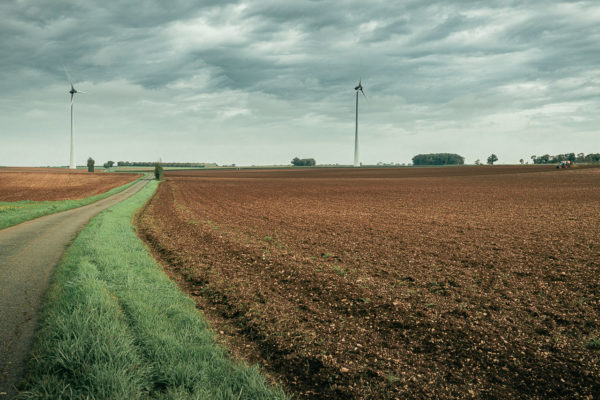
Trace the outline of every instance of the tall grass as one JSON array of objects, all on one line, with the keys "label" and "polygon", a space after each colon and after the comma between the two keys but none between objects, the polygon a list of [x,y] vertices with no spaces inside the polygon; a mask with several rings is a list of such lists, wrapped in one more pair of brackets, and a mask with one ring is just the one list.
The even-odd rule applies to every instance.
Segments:
[{"label": "tall grass", "polygon": [[256,368],[232,362],[222,348],[215,344],[214,336],[192,300],[182,294],[157,265],[135,233],[131,223],[132,216],[154,192],[158,183],[153,180],[133,197],[110,208],[92,219],[67,251],[54,276],[43,312],[21,398],[172,399],[283,399],[287,396],[279,389],[270,388]]},{"label": "tall grass", "polygon": [[95,202],[120,192],[134,184],[137,180],[110,190],[104,193],[82,199],[76,200],[48,201],[28,201],[30,200],[11,202],[0,202],[0,230],[33,219],[43,216],[60,212],[79,207]]}]

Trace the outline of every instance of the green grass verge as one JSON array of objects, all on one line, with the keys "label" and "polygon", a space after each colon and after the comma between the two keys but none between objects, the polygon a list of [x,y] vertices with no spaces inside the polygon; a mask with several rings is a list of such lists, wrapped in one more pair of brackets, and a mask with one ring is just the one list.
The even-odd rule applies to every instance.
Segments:
[{"label": "green grass verge", "polygon": [[19,398],[112,399],[286,399],[284,392],[269,386],[256,368],[233,362],[224,350],[215,343],[213,334],[192,300],[183,294],[156,263],[136,234],[131,223],[133,215],[151,196],[159,183],[152,181],[134,196],[108,209],[92,219],[68,249],[54,275],[47,295],[26,376]]},{"label": "green grass verge", "polygon": [[120,192],[134,184],[138,180],[135,180],[127,184],[110,190],[104,193],[86,198],[77,200],[47,201],[28,201],[30,200],[11,202],[0,202],[0,229],[2,229],[33,219],[43,216],[60,212],[87,205]]}]

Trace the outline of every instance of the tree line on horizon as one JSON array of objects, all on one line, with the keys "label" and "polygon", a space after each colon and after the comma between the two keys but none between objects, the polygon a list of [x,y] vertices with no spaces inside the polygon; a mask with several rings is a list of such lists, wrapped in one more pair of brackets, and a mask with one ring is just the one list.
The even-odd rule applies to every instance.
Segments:
[{"label": "tree line on horizon", "polygon": [[[217,165],[215,164],[204,163],[186,162],[159,162],[164,167],[175,167],[202,168],[208,165]],[[158,163],[154,162],[136,162],[122,161],[118,161],[116,166],[140,167],[153,167]]]},{"label": "tree line on horizon", "polygon": [[465,158],[457,154],[451,153],[431,153],[427,154],[419,154],[412,157],[413,165],[417,166],[418,165],[463,165]]},{"label": "tree line on horizon", "polygon": [[316,164],[316,162],[314,158],[301,159],[297,157],[295,157],[291,162],[292,165],[295,166],[315,166]]},{"label": "tree line on horizon", "polygon": [[577,155],[574,153],[567,153],[554,155],[545,154],[541,156],[532,155],[531,158],[534,164],[552,164],[564,161],[568,161],[582,163],[596,163],[600,162],[600,153],[590,153],[586,155],[583,153],[578,153]]},{"label": "tree line on horizon", "polygon": [[[534,164],[553,164],[565,161],[569,161],[579,163],[600,163],[600,153],[591,153],[587,154],[581,153],[576,154],[574,152],[554,155],[545,154],[541,156],[532,155],[530,158]],[[464,165],[465,158],[455,153],[429,153],[427,154],[419,154],[412,157],[413,165]],[[161,167],[190,168],[203,168],[209,166],[215,166],[218,164],[210,163],[184,162],[160,162]],[[157,165],[157,162],[140,162],[118,161],[116,166],[135,167],[153,167]],[[294,166],[315,166],[316,162],[314,158],[309,158],[301,159],[296,157],[290,162]],[[492,165],[499,159],[494,153],[487,158],[487,164]],[[93,173],[95,161],[90,157],[87,162],[88,171]],[[110,168],[115,164],[112,160],[104,163],[104,168]],[[481,165],[480,161],[476,160],[474,165]],[[519,163],[524,164],[525,162],[522,158]]]}]

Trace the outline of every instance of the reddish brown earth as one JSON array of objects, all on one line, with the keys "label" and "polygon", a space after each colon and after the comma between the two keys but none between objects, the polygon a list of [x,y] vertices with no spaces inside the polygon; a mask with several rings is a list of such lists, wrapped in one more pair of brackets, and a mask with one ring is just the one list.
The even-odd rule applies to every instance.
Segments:
[{"label": "reddish brown earth", "polygon": [[82,170],[53,169],[49,168],[0,168],[0,201],[11,201],[30,200],[35,201],[52,200],[80,199],[103,193],[114,188],[121,186],[138,178],[140,174],[119,174],[98,172],[92,173]]},{"label": "reddish brown earth", "polygon": [[600,398],[600,303],[599,299],[600,247],[600,169],[557,170],[550,167],[497,167],[251,171],[170,172],[138,220],[143,237],[152,245],[170,275],[191,294],[236,355],[261,364],[265,371],[298,398],[585,398]]}]

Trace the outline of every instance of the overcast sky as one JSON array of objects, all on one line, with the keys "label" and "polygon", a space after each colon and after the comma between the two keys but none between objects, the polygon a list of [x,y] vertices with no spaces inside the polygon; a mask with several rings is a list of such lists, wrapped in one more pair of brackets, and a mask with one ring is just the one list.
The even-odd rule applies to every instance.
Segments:
[{"label": "overcast sky", "polygon": [[514,163],[533,154],[600,151],[600,2],[596,1],[374,1],[203,1],[179,0],[111,1],[1,0],[0,5],[0,165],[68,165],[69,153],[69,87],[62,65],[68,69],[77,89],[88,93],[75,96],[76,157],[81,166],[90,155],[100,164],[108,160],[213,162],[238,165],[287,164],[294,157],[314,157],[318,163],[353,163],[355,87],[360,76],[368,99],[360,98],[359,113],[360,158],[363,163],[408,162],[417,153],[454,152],[465,156],[468,164],[496,152],[501,162]]}]

